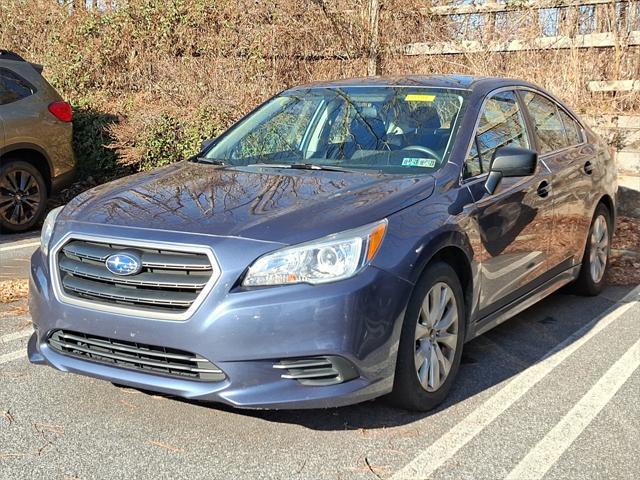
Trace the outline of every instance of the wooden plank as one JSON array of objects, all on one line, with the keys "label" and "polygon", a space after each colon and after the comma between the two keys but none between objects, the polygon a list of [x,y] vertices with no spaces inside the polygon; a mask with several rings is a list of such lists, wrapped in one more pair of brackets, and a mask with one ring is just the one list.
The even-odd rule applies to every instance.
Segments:
[{"label": "wooden plank", "polygon": [[420,12],[424,14],[433,14],[441,16],[445,16],[471,14],[494,13],[518,10],[534,9],[559,8],[580,6],[612,4],[612,0],[532,0],[509,4],[492,1],[486,3],[480,4],[442,5],[432,7],[421,8]]},{"label": "wooden plank", "polygon": [[640,129],[640,116],[619,116],[617,123],[618,128],[629,129]]},{"label": "wooden plank", "polygon": [[637,151],[640,147],[640,130],[637,131],[629,132],[623,139],[625,147],[620,150],[627,151]]},{"label": "wooden plank", "polygon": [[613,47],[619,43],[624,45],[633,46],[640,45],[640,31],[632,31],[624,38],[620,38],[611,32],[595,33],[580,35],[573,37],[566,36],[538,37],[529,42],[522,40],[513,40],[505,42],[497,42],[463,41],[455,42],[413,43],[404,45],[403,52],[407,56],[424,55],[462,54],[485,52],[509,52],[527,50],[565,49],[576,48],[592,48]]},{"label": "wooden plank", "polygon": [[637,174],[640,174],[640,152],[618,151],[615,155],[616,164],[617,164],[618,171],[629,172]]},{"label": "wooden plank", "polygon": [[636,91],[640,91],[640,80],[614,80],[612,81],[590,81],[587,86],[588,90],[594,92],[617,92]]},{"label": "wooden plank", "polygon": [[598,116],[592,116],[586,115],[582,117],[588,125],[589,125],[593,128],[600,129],[640,129],[640,115],[617,115],[605,114]]}]

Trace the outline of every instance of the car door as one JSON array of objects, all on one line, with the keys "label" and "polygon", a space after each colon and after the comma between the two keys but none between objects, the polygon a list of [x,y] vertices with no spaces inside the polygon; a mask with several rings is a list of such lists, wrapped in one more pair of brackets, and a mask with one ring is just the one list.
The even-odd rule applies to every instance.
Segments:
[{"label": "car door", "polygon": [[554,224],[553,241],[549,254],[549,267],[555,274],[579,263],[590,224],[590,213],[585,206],[590,204],[588,197],[592,191],[593,180],[596,163],[593,159],[594,148],[586,143],[583,129],[574,118],[552,99],[539,92],[524,89],[520,94],[531,123],[540,160],[551,170],[553,187],[552,194],[554,209]]},{"label": "car door", "polygon": [[553,226],[553,213],[550,195],[551,172],[540,161],[534,176],[511,178],[503,178],[493,194],[487,194],[484,185],[496,149],[506,146],[531,148],[532,144],[521,103],[514,90],[501,90],[489,95],[483,105],[464,170],[465,180],[474,198],[474,206],[471,215],[476,225],[481,240],[479,316],[483,317],[509,303],[544,281],[548,265],[548,257]]}]

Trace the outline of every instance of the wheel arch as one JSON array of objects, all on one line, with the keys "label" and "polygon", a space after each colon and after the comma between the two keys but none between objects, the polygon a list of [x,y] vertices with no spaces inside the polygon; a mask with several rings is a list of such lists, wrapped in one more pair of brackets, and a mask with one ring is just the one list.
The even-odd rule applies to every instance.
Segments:
[{"label": "wheel arch", "polygon": [[616,211],[615,204],[612,198],[609,194],[605,194],[600,197],[598,202],[596,203],[592,213],[592,218],[595,213],[596,208],[597,209],[598,205],[602,204],[609,210],[612,229],[611,235],[613,235],[613,231],[615,226],[616,220]]},{"label": "wheel arch", "polygon": [[470,241],[466,234],[457,230],[452,230],[447,232],[443,232],[430,242],[430,248],[424,253],[416,270],[416,274],[412,281],[417,282],[429,265],[437,261],[441,261],[451,266],[455,271],[460,281],[464,296],[465,308],[467,323],[471,317],[472,309],[478,286],[476,263]]},{"label": "wheel arch", "polygon": [[14,158],[28,163],[35,167],[43,176],[47,189],[47,193],[51,195],[52,187],[52,169],[50,159],[44,150],[35,144],[23,143],[11,145],[0,150],[0,162],[4,162],[7,158]]}]

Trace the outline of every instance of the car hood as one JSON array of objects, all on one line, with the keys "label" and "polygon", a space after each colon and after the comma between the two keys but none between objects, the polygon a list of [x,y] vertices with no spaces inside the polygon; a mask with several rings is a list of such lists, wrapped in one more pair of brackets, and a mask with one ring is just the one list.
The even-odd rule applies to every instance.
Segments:
[{"label": "car hood", "polygon": [[434,179],[431,175],[413,176],[388,175],[368,172],[344,172],[247,167],[227,168],[189,162],[181,162],[152,172],[138,174],[99,186],[76,197],[62,212],[61,219],[68,221],[238,237],[292,244],[316,238],[378,220],[431,195],[434,188]]}]

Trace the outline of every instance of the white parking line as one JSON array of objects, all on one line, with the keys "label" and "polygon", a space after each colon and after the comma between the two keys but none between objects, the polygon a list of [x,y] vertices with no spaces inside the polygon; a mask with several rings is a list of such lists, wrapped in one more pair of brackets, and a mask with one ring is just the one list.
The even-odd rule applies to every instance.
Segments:
[{"label": "white parking line", "polygon": [[25,357],[26,359],[27,353],[26,348],[16,351],[6,354],[0,355],[0,364],[2,364]]},{"label": "white parking line", "polygon": [[0,247],[0,252],[2,252],[16,250],[39,246],[41,242],[37,241],[39,242],[31,242],[23,244],[4,247]]},{"label": "white parking line", "polygon": [[550,350],[543,359],[516,376],[481,405],[436,441],[404,467],[393,475],[392,480],[423,479],[429,477],[456,453],[560,364],[583,345],[613,322],[636,304],[640,285],[627,295],[620,303],[616,304],[601,316],[590,322]]},{"label": "white parking line", "polygon": [[598,381],[560,421],[517,465],[506,478],[510,480],[519,480],[525,478],[529,480],[540,480],[582,432],[613,397],[631,375],[640,365],[640,340],[638,340]]},{"label": "white parking line", "polygon": [[24,330],[2,336],[0,338],[0,343],[7,343],[11,341],[29,336],[33,333],[33,329],[26,329]]}]

